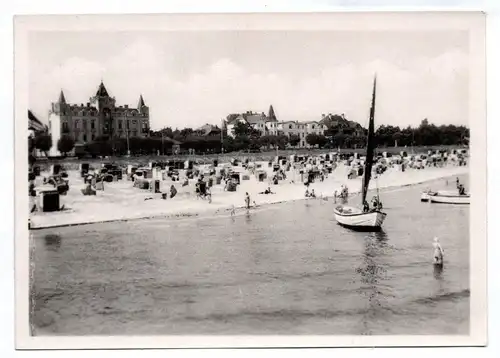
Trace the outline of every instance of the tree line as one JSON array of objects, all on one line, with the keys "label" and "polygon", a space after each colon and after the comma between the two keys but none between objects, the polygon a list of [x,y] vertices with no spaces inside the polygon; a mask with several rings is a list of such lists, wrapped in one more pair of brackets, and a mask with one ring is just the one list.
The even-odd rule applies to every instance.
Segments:
[{"label": "tree line", "polygon": [[[215,153],[239,151],[252,151],[293,148],[298,146],[301,138],[295,134],[288,136],[283,134],[273,135],[264,135],[246,123],[238,123],[233,128],[231,137],[225,130],[222,134],[202,136],[191,128],[178,129],[164,128],[158,131],[150,131],[149,136],[145,138],[133,137],[128,139],[122,138],[114,138],[110,139],[99,137],[83,146],[84,153],[92,156],[125,155],[129,153],[133,155],[162,154],[172,154],[173,145],[178,144],[182,152],[191,151],[199,153]],[[468,144],[470,132],[466,126],[445,125],[437,126],[424,119],[418,127],[411,127],[401,128],[397,126],[383,125],[377,128],[375,135],[378,147],[446,145],[464,145]],[[322,148],[341,148],[346,149],[361,148],[365,146],[367,133],[366,129],[353,133],[345,133],[341,128],[331,127],[326,130],[324,135],[308,134],[305,138],[306,143],[311,147]],[[30,153],[36,148],[47,155],[53,143],[49,133],[38,133],[33,137],[29,137],[29,145]],[[64,155],[70,153],[75,147],[75,140],[70,135],[63,135],[56,144],[59,151]]]}]

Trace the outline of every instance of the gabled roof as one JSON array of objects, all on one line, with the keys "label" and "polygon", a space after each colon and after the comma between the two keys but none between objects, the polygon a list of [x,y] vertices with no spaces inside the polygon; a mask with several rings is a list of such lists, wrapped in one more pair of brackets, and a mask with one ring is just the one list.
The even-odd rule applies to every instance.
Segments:
[{"label": "gabled roof", "polygon": [[246,119],[247,122],[252,125],[262,121],[265,120],[265,117],[262,116],[262,114],[248,114],[245,119]]}]

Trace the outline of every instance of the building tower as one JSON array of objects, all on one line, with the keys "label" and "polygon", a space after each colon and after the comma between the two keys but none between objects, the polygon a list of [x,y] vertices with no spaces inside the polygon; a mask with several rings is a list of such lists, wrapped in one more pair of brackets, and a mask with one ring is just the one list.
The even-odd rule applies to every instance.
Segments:
[{"label": "building tower", "polygon": [[59,97],[57,101],[52,103],[49,112],[49,124],[48,128],[52,141],[52,146],[49,152],[49,155],[54,156],[60,155],[57,149],[57,144],[63,132],[66,128],[65,118],[69,111],[69,107],[66,101],[65,96],[62,89],[61,89]]},{"label": "building tower", "polygon": [[115,99],[109,96],[108,92],[105,87],[102,80],[95,95],[92,99],[92,101],[95,105],[97,109],[98,113],[99,132],[102,133],[103,139],[112,139],[116,125],[114,121],[113,115],[115,107]]},{"label": "building tower", "polygon": [[277,121],[277,119],[272,105],[271,103],[268,113],[268,120],[273,121]]},{"label": "building tower", "polygon": [[141,123],[141,130],[140,130],[142,135],[147,137],[149,134],[149,126],[150,128],[149,121],[149,107],[145,105],[145,103],[142,94],[141,94],[139,99],[137,108],[140,116],[144,118],[143,119]]}]

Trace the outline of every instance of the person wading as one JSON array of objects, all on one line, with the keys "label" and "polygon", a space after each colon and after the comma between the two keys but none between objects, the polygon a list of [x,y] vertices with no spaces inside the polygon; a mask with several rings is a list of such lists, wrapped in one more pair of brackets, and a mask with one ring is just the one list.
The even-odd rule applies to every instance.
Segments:
[{"label": "person wading", "polygon": [[250,197],[248,193],[249,192],[246,192],[245,197],[245,204],[247,209],[251,208],[250,207]]},{"label": "person wading", "polygon": [[444,250],[442,248],[437,237],[435,237],[434,240],[433,244],[434,252],[433,259],[434,265],[443,265]]}]

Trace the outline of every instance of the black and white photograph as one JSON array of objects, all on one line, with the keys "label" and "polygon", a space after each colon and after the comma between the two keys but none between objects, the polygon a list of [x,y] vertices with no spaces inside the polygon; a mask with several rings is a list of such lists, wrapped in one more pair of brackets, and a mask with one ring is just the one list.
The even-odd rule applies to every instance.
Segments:
[{"label": "black and white photograph", "polygon": [[[92,16],[18,16],[15,21],[16,233],[16,326],[18,348],[99,348],[191,347],[439,345],[486,344],[486,147],[484,14],[477,12],[420,13],[98,15]],[[149,339],[153,336],[167,337],[165,341]]]}]

